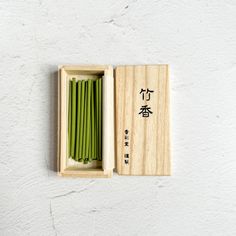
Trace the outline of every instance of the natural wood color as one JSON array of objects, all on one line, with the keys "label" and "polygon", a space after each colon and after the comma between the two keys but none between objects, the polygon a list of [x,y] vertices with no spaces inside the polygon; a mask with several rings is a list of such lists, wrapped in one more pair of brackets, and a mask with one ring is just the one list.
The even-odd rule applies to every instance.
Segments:
[{"label": "natural wood color", "polygon": [[67,76],[66,72],[63,67],[60,71],[61,73],[60,82],[61,80],[60,87],[60,101],[61,105],[60,106],[60,157],[61,155],[60,162],[60,170],[64,170],[66,168],[66,164],[67,146],[67,86]]},{"label": "natural wood color", "polygon": [[[113,84],[113,68],[110,66],[73,66],[69,65],[59,67],[58,106],[58,171],[59,175],[64,176],[98,178],[102,177],[106,178],[112,176],[114,164],[114,149],[116,157],[116,166],[118,174],[127,175],[171,175],[170,161],[169,106],[169,84],[168,65],[126,66],[118,66],[116,69],[115,87]],[[109,82],[104,86],[103,95],[104,116],[103,125],[103,154],[105,158],[102,163],[98,162],[86,166],[68,161],[66,148],[67,137],[68,89],[68,82],[73,76],[77,79],[82,79],[89,74],[91,79],[95,75],[104,76],[104,80]],[[150,101],[142,100],[139,93],[141,88],[155,90],[151,95]],[[147,119],[138,114],[142,105],[148,105],[153,112]],[[129,129],[129,146],[125,148],[124,143],[125,129]],[[130,161],[128,165],[124,163],[124,153],[130,154]],[[114,112],[115,114],[115,129],[114,126]],[[113,102],[115,92],[115,105]],[[115,145],[114,142],[114,131],[115,133]]]},{"label": "natural wood color", "polygon": [[64,70],[69,71],[78,71],[76,72],[80,71],[80,73],[87,72],[85,71],[89,72],[90,75],[92,71],[103,72],[106,70],[111,69],[111,66],[107,65],[63,65],[59,67],[64,68]]},{"label": "natural wood color", "polygon": [[104,72],[103,83],[103,94],[102,103],[103,108],[102,121],[103,119],[102,128],[102,153],[103,157],[102,164],[104,170],[114,169],[115,150],[114,152],[114,128],[115,130],[114,123],[114,82],[113,71],[113,67],[109,66]]},{"label": "natural wood color", "polygon": [[65,170],[64,171],[59,173],[60,176],[69,177],[74,177],[91,178],[111,178],[113,174],[113,170],[107,170],[105,171],[97,169],[85,170],[69,169],[69,168]]},{"label": "natural wood color", "polygon": [[[123,139],[124,133],[122,132],[123,128],[123,123],[125,122],[119,122],[119,119],[123,117],[124,117],[124,99],[117,99],[117,95],[118,97],[119,95],[123,97],[125,95],[121,93],[125,91],[124,88],[125,84],[124,84],[123,80],[125,77],[125,68],[123,67],[118,67],[117,69],[116,67],[115,80],[115,117],[116,121],[115,126],[115,139],[116,145],[115,143],[116,151],[116,170],[121,170],[122,168],[122,163],[123,143]],[[119,113],[119,117],[118,115]]]},{"label": "natural wood color", "polygon": [[[113,81],[113,68],[110,66],[73,66],[69,65],[67,66],[59,66],[59,73],[58,110],[58,171],[59,175],[64,176],[92,177],[90,178],[102,177],[106,178],[112,176],[114,165],[114,112],[110,109],[114,107],[113,99],[110,97],[115,95],[113,93],[114,88]],[[108,151],[104,148],[102,167],[100,162],[95,162],[91,165],[87,166],[79,164],[73,166],[68,165],[74,162],[69,161],[67,156],[67,152],[68,128],[68,101],[69,81],[72,77],[76,77],[77,79],[81,79],[85,75],[93,75],[88,77],[88,79],[92,79],[94,75],[105,76],[104,80],[106,89],[105,92],[110,94],[104,94],[102,95],[108,98],[103,104],[103,113],[107,113],[110,112],[109,115],[103,124],[103,132],[105,135],[104,144],[105,148],[107,144]]]},{"label": "natural wood color", "polygon": [[60,99],[61,101],[60,86],[60,80],[61,82],[60,77],[61,79],[60,71],[60,67],[58,67],[58,89],[57,93],[58,97],[57,108],[57,171],[60,172],[60,143],[61,142],[60,139],[61,139],[60,128],[61,127],[60,122],[61,111],[60,108],[61,103]]},{"label": "natural wood color", "polygon": [[[115,88],[116,130],[116,148],[117,168],[118,174],[127,175],[170,175],[170,146],[169,123],[169,86],[168,65],[149,65],[145,66],[118,66],[116,69]],[[148,105],[153,113],[146,118],[138,114],[142,105]],[[154,90],[149,101],[143,100],[140,92],[141,88]],[[124,138],[125,134],[124,133],[125,129],[129,129],[129,147],[124,146],[125,139]],[[125,164],[124,159],[124,155],[129,152],[129,164]]]}]

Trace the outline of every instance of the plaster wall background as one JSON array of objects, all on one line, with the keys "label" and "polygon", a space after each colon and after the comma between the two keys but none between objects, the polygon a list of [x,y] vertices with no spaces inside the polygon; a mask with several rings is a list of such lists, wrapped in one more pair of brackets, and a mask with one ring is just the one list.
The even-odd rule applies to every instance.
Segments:
[{"label": "plaster wall background", "polygon": [[[0,0],[0,236],[36,235],[43,236],[60,235],[64,236],[83,235],[141,235],[178,236],[231,236],[236,235],[236,111],[235,105],[236,95],[236,2],[232,0],[205,1],[167,0],[109,0],[87,1],[23,0]],[[159,63],[170,63],[172,131],[172,177],[124,177],[115,175],[112,179],[80,179],[60,178],[55,174],[57,82],[56,73],[58,64],[156,64]]]}]

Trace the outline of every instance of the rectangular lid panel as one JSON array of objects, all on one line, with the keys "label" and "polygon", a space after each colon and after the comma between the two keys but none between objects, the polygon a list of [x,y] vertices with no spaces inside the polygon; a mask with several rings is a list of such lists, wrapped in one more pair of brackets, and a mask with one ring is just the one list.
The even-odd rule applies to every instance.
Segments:
[{"label": "rectangular lid panel", "polygon": [[170,146],[169,123],[169,88],[168,65],[139,65],[137,66],[117,66],[115,73],[115,103],[116,135],[116,143],[117,173],[123,175],[170,175]]}]

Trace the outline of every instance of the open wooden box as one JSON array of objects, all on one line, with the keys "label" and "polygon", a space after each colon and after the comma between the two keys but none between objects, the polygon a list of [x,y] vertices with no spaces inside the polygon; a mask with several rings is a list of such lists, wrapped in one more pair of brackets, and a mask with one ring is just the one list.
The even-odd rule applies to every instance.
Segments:
[{"label": "open wooden box", "polygon": [[[58,143],[58,152],[59,156],[58,161],[58,167],[59,173],[63,176],[97,177],[111,177],[113,172],[114,166],[114,89],[113,68],[110,66],[60,66],[59,69],[59,98],[58,111],[59,109],[58,118],[59,122]],[[67,147],[68,111],[68,99],[69,81],[72,77],[78,79],[78,80],[84,77],[88,78],[94,75],[98,75],[103,76],[103,126],[102,134],[103,136],[102,161],[94,161],[86,165],[82,163],[77,163],[69,158],[67,154]]]},{"label": "open wooden box", "polygon": [[[66,65],[59,67],[58,118],[58,173],[62,176],[96,177],[111,177],[114,169],[121,175],[170,175],[170,147],[169,124],[169,84],[168,65],[117,66],[114,70],[112,66],[78,66]],[[67,145],[68,115],[68,105],[69,81],[72,77],[79,80],[85,76],[87,78],[94,75],[103,76],[103,94],[102,105],[103,109],[102,130],[102,161],[92,161],[92,163],[84,164],[76,162],[68,158]],[[115,71],[115,79],[112,72]]]}]

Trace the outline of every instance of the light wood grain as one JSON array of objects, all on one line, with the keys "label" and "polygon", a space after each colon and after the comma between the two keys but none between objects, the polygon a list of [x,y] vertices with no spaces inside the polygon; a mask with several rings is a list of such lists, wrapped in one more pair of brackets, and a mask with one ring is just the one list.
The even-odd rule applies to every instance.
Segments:
[{"label": "light wood grain", "polygon": [[[170,175],[170,146],[169,123],[169,88],[168,65],[148,65],[146,66],[119,66],[116,68],[115,89],[116,123],[116,148],[117,168],[118,174],[127,175]],[[148,105],[153,113],[146,118],[139,114],[140,108],[144,105]],[[141,94],[140,95],[141,88],[146,89],[154,90],[154,92],[150,94],[150,100],[147,102],[148,98],[143,100]],[[129,130],[129,146],[125,147],[125,129]],[[129,163],[125,164],[125,155],[129,153]]]},{"label": "light wood grain", "polygon": [[[114,99],[113,68],[110,66],[73,66],[70,65],[66,66],[59,66],[59,81],[58,104],[58,171],[59,175],[64,176],[91,177],[111,177],[113,172],[114,164]],[[102,95],[106,98],[103,103],[103,108],[104,118],[102,126],[103,126],[103,137],[102,137],[104,145],[103,148],[103,162],[94,162],[86,165],[84,164],[74,162],[69,159],[67,149],[68,133],[67,135],[68,125],[68,103],[69,85],[69,81],[72,77],[78,80],[83,79],[86,74],[86,79],[93,79],[95,75],[104,76],[103,84],[105,88]]]},{"label": "light wood grain", "polygon": [[60,84],[60,126],[60,170],[64,170],[66,167],[67,147],[67,122],[68,124],[67,117],[67,97],[68,91],[67,74],[63,67],[60,71],[61,76],[60,79],[61,83]]},{"label": "light wood grain", "polygon": [[70,168],[67,169],[59,173],[60,176],[69,177],[74,177],[91,178],[111,178],[113,174],[113,170],[107,170],[95,169],[85,170],[79,169],[81,170]]},{"label": "light wood grain", "polygon": [[102,105],[103,109],[102,120],[102,153],[103,157],[102,164],[104,170],[110,170],[114,168],[115,157],[115,153],[114,148],[115,150],[114,137],[114,128],[115,130],[114,123],[114,84],[113,69],[111,66],[106,68],[104,72],[103,83],[103,92]]}]

